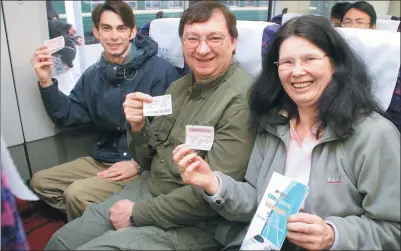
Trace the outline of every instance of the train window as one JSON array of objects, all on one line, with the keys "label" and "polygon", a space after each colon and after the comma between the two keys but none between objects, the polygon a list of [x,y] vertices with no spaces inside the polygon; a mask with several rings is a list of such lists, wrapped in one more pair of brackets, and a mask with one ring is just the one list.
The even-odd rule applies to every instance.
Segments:
[{"label": "train window", "polygon": [[243,0],[236,1],[220,0],[218,1],[224,4],[230,8],[236,16],[237,20],[262,21],[267,21],[268,7],[268,2],[270,1],[241,1]]},{"label": "train window", "polygon": [[184,2],[182,1],[168,1],[168,7],[172,9],[177,9],[175,8],[182,9],[184,8]]},{"label": "train window", "polygon": [[[103,0],[92,0],[90,4],[91,4],[91,8],[92,10],[98,5],[103,3],[105,1]],[[137,1],[124,1],[128,4],[133,8],[135,8],[133,9],[137,8]],[[87,0],[86,2],[88,2]]]},{"label": "train window", "polygon": [[240,1],[227,1],[226,4],[227,5],[231,7],[239,7],[240,5]]},{"label": "train window", "polygon": [[244,6],[256,6],[256,1],[244,1]]},{"label": "train window", "polygon": [[161,9],[162,6],[161,1],[151,1],[145,0],[145,9]]}]

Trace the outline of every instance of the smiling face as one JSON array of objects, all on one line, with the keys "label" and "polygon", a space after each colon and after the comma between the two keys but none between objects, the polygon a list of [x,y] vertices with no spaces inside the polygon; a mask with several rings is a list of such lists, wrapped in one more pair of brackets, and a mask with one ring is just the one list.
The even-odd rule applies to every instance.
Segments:
[{"label": "smiling face", "polygon": [[296,36],[291,36],[283,41],[280,47],[279,54],[279,62],[291,62],[291,60],[295,60],[295,66],[291,68],[283,65],[278,67],[278,71],[281,82],[284,89],[291,99],[296,103],[298,107],[315,108],[322,94],[330,82],[334,69],[329,58],[325,56],[325,52],[304,38]]},{"label": "smiling face", "polygon": [[100,42],[103,47],[106,54],[108,58],[113,59],[118,59],[129,49],[130,42],[136,35],[136,28],[132,29],[125,25],[119,15],[111,11],[104,11],[102,12],[98,28],[93,27],[93,32],[95,36]]},{"label": "smiling face", "polygon": [[197,47],[193,48],[189,48],[183,42],[182,47],[185,59],[194,74],[196,81],[203,80],[212,78],[221,74],[225,71],[231,62],[236,45],[237,39],[230,36],[225,18],[221,11],[215,10],[208,21],[200,23],[185,24],[183,32],[183,40],[195,40],[201,38],[207,38],[210,45],[222,38],[221,45],[219,41],[217,45],[209,46],[207,42],[202,39]]}]

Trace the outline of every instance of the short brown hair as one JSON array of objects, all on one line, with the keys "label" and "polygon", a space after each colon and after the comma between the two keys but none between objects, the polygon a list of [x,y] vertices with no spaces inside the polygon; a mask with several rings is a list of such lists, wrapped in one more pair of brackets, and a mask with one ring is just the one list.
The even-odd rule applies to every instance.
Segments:
[{"label": "short brown hair", "polygon": [[100,4],[96,6],[93,10],[91,15],[92,17],[92,22],[98,30],[100,21],[101,16],[104,11],[111,11],[119,15],[126,26],[132,29],[135,28],[135,16],[131,7],[125,2],[121,0],[107,0],[102,4]]},{"label": "short brown hair", "polygon": [[180,20],[179,29],[179,35],[182,39],[185,24],[191,24],[197,22],[205,22],[209,20],[215,10],[220,10],[224,16],[226,21],[227,26],[230,36],[234,38],[238,38],[238,33],[236,25],[236,18],[233,12],[224,5],[220,3],[213,1],[202,1],[194,4],[184,11]]}]

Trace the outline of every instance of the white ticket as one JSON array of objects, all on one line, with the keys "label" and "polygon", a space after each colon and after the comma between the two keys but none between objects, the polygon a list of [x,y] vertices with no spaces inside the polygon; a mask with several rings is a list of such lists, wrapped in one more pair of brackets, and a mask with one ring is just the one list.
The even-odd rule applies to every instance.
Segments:
[{"label": "white ticket", "polygon": [[170,95],[157,96],[152,98],[152,103],[143,103],[143,115],[146,116],[156,116],[167,115],[172,114],[172,106],[171,95],[169,94]]},{"label": "white ticket", "polygon": [[63,36],[61,36],[48,40],[44,41],[44,43],[48,48],[50,50],[51,54],[60,50],[64,48],[65,44],[65,41]]},{"label": "white ticket", "polygon": [[186,128],[186,135],[185,144],[189,146],[192,149],[209,151],[211,148],[213,144],[214,140],[214,127],[208,126],[199,126],[187,125]]}]

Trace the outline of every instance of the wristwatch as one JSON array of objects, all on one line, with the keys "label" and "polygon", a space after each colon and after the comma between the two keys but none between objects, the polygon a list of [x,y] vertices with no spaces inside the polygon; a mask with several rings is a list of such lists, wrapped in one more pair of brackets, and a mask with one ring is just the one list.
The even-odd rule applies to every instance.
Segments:
[{"label": "wristwatch", "polygon": [[142,174],[140,173],[144,170],[137,162],[132,159],[132,161],[134,161],[134,164],[137,170],[137,173],[140,174]]}]

